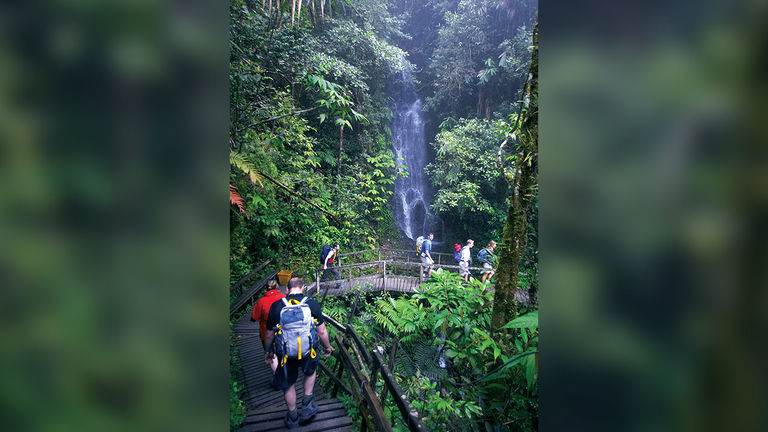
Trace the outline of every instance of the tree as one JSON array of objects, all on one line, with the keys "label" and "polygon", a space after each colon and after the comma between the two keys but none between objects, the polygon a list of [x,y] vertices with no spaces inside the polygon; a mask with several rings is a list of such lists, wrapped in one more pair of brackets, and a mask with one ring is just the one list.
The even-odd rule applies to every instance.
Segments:
[{"label": "tree", "polygon": [[515,170],[513,178],[513,194],[506,221],[500,250],[491,326],[496,331],[516,316],[517,312],[514,296],[517,289],[519,264],[525,247],[530,213],[534,208],[533,204],[537,190],[538,122],[538,21],[534,28],[533,43],[533,51],[526,91],[527,107],[522,114],[518,137],[518,147],[515,157]]},{"label": "tree", "polygon": [[462,119],[453,122],[448,120],[443,123],[443,129],[437,136],[433,145],[436,155],[435,162],[428,165],[426,171],[437,191],[431,209],[445,220],[451,220],[449,236],[463,239],[471,237],[480,243],[498,239],[506,212],[505,196],[507,187],[499,172],[495,154],[501,135],[501,121],[491,121],[475,119]]}]

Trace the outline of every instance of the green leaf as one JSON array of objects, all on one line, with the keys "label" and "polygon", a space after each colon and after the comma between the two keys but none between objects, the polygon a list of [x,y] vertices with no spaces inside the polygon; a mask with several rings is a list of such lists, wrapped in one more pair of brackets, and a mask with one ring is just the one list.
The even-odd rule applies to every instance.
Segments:
[{"label": "green leaf", "polygon": [[524,315],[516,318],[501,327],[501,329],[510,328],[529,328],[534,329],[538,327],[538,310],[536,310]]}]

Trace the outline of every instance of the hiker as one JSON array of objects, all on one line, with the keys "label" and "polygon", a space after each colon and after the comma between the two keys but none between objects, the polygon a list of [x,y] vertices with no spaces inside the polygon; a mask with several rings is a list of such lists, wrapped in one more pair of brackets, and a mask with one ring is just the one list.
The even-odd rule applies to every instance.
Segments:
[{"label": "hiker", "polygon": [[[322,254],[321,261],[323,265],[323,278],[327,280],[326,276],[329,273],[331,273],[337,282],[341,277],[339,272],[334,266],[334,261],[337,256],[338,251],[340,247],[338,243],[334,243],[332,247],[328,245],[324,246]],[[337,289],[341,287],[341,283],[337,283],[336,287]]]},{"label": "hiker", "polygon": [[[265,353],[268,349],[265,343],[265,339],[267,328],[267,321],[270,309],[274,302],[286,296],[286,295],[280,292],[278,283],[273,278],[267,282],[267,291],[263,297],[259,299],[253,309],[251,321],[259,321],[260,325],[259,330],[260,337],[264,346]],[[277,367],[277,359],[273,358],[270,364],[273,374]]]},{"label": "hiker", "polygon": [[484,282],[491,279],[495,273],[495,267],[497,263],[497,257],[494,253],[494,250],[497,244],[495,241],[491,240],[485,248],[478,252],[478,260],[482,263],[483,267],[482,274],[482,282]]},{"label": "hiker", "polygon": [[[431,251],[432,241],[434,237],[434,233],[430,233],[426,238],[419,237],[417,240],[417,251],[419,254],[421,259],[420,276],[420,280],[424,280],[423,279],[424,268],[428,269],[427,278],[431,277],[431,272],[434,267],[434,261],[431,255]],[[419,239],[423,239],[419,245]]]},{"label": "hiker", "polygon": [[[313,390],[315,382],[318,359],[316,355],[317,339],[324,345],[323,357],[329,357],[333,350],[330,344],[329,336],[324,322],[320,304],[313,298],[304,296],[305,283],[302,279],[295,277],[289,280],[287,296],[273,304],[269,312],[267,324],[266,345],[272,348],[265,355],[266,362],[271,362],[276,352],[283,355],[280,365],[273,378],[273,385],[282,390],[288,410],[284,421],[287,428],[292,429],[312,419],[318,410],[318,405],[314,401]],[[295,385],[300,367],[304,374],[304,395],[300,416],[297,410]],[[310,324],[317,330],[313,339]],[[277,343],[273,346],[276,339],[285,341],[284,345]],[[292,350],[297,350],[298,357],[294,359]],[[305,344],[302,352],[302,340],[311,342]]]},{"label": "hiker", "polygon": [[470,275],[469,268],[471,261],[471,249],[474,245],[474,241],[472,239],[468,239],[466,245],[462,248],[460,252],[459,263],[459,272],[460,276],[464,277],[465,281],[468,281],[469,275]]}]

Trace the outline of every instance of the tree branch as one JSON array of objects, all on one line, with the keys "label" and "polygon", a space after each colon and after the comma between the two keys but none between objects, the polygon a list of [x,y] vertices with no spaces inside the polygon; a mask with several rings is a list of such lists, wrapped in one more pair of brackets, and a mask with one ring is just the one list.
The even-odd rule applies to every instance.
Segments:
[{"label": "tree branch", "polygon": [[319,108],[320,107],[315,107],[313,108],[296,111],[282,115],[274,117],[253,123],[248,127],[251,128],[260,124],[272,121],[277,120],[284,117],[290,116],[312,111]]},{"label": "tree branch", "polygon": [[259,170],[258,169],[259,174],[265,178],[288,192],[292,196],[296,197],[326,214],[339,224],[341,222],[338,217],[334,214],[324,209],[318,205],[304,198],[296,193],[286,186]]}]

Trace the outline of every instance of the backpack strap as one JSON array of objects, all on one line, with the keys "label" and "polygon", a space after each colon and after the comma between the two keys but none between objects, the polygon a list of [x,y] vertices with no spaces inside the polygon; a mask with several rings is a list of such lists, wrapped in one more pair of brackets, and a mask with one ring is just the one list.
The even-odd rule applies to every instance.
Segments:
[{"label": "backpack strap", "polygon": [[307,300],[308,302],[308,297],[304,296],[300,302],[299,304],[306,304]]},{"label": "backpack strap", "polygon": [[289,303],[286,297],[285,297],[281,298],[281,299],[285,306],[289,306]]}]

